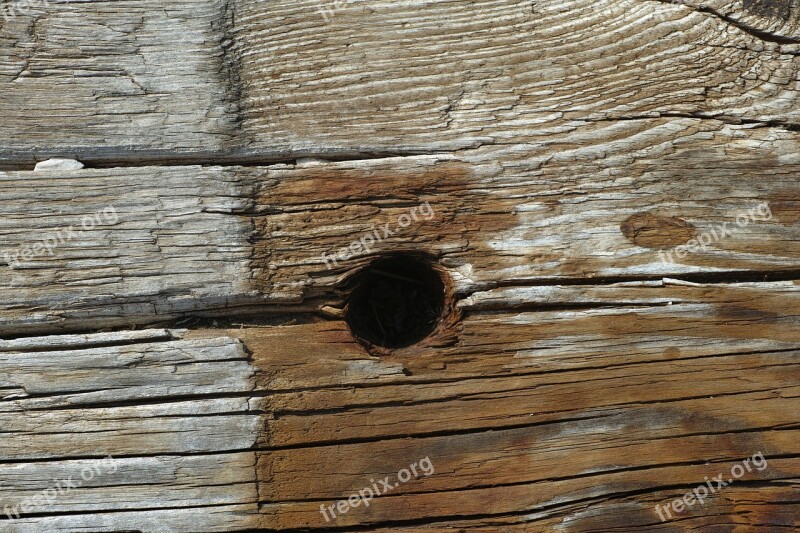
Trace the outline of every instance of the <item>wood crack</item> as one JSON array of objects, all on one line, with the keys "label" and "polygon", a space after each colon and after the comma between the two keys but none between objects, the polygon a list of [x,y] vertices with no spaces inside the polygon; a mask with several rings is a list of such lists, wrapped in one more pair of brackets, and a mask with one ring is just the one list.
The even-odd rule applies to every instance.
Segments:
[{"label": "wood crack", "polygon": [[[680,0],[651,0],[661,3],[686,7],[696,12],[708,14],[745,33],[762,41],[783,45],[792,44],[800,44],[800,38],[795,38],[786,36],[776,35],[767,31],[756,28],[728,15],[724,14],[713,8],[707,5],[696,6],[690,6]],[[791,55],[798,55],[794,53]]]},{"label": "wood crack", "polygon": [[726,114],[718,114],[696,111],[690,113],[668,112],[656,112],[640,115],[625,115],[583,119],[589,122],[603,122],[626,121],[651,120],[659,118],[681,118],[718,121],[725,124],[736,125],[751,125],[755,128],[778,128],[794,132],[800,131],[800,123],[796,123],[777,120],[764,120],[733,116]]}]

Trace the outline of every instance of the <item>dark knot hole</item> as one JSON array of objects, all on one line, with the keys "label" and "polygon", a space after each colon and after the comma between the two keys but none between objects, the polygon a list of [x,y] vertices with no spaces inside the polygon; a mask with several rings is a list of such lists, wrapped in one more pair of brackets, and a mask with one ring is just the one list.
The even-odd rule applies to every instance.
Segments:
[{"label": "dark knot hole", "polygon": [[441,276],[429,261],[412,256],[392,256],[375,261],[356,274],[353,282],[355,287],[349,299],[346,319],[354,336],[363,342],[380,347],[393,349],[407,347],[417,343],[429,336],[436,328],[445,307],[445,286]]}]

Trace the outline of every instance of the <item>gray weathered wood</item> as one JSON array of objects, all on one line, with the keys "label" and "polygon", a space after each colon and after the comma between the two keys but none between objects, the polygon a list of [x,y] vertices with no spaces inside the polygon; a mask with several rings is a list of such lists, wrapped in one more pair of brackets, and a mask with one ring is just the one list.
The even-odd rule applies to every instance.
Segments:
[{"label": "gray weathered wood", "polygon": [[[426,252],[441,259],[452,276],[459,295],[502,285],[575,283],[600,280],[720,277],[741,274],[755,278],[762,273],[790,279],[800,268],[800,195],[794,175],[800,170],[798,134],[697,119],[662,119],[605,125],[593,133],[604,146],[598,153],[552,150],[547,158],[509,148],[490,148],[462,154],[268,167],[148,167],[140,169],[85,170],[44,177],[42,173],[12,172],[0,174],[1,190],[0,249],[5,258],[0,331],[7,333],[39,333],[170,321],[189,313],[212,314],[222,310],[249,313],[271,306],[271,310],[315,311],[340,303],[331,291],[346,275],[377,254],[403,250]],[[78,230],[85,216],[99,213],[113,205],[116,221],[82,231],[48,251],[40,243],[74,225]],[[386,225],[396,233],[344,259],[341,250]],[[398,219],[427,201],[432,213],[399,232]],[[679,257],[675,248],[700,237],[708,244]],[[27,259],[21,255],[39,243],[38,255]],[[744,228],[736,225],[740,215],[750,220]]]},{"label": "gray weathered wood", "polygon": [[[255,383],[254,370],[241,342],[225,336],[181,341],[182,331],[150,330],[144,331],[26,338],[4,341],[0,347],[0,425],[4,429],[0,445],[0,517],[3,531],[68,531],[80,524],[95,530],[120,527],[122,517],[127,517],[128,526],[155,531],[195,531],[199,522],[203,530],[224,530],[224,521],[244,523],[251,512],[245,506],[257,503],[256,455],[249,451],[256,443],[260,418],[249,406]],[[175,515],[155,526],[151,518],[166,508],[176,508]],[[195,521],[186,522],[180,509],[193,509]]]},{"label": "gray weathered wood", "polygon": [[[413,1],[352,0],[331,11],[315,0],[52,1],[0,22],[0,169],[0,227],[0,530],[12,532],[202,532],[299,530],[541,532],[629,531],[794,530],[800,527],[799,360],[800,198],[800,11],[787,0]],[[363,347],[342,320],[349,277],[378,255],[400,252],[427,254],[447,279],[448,312],[428,339],[398,351]],[[664,525],[654,510],[759,451],[770,463]],[[328,523],[318,511],[427,455],[437,470]],[[3,514],[86,467],[107,469],[46,507],[24,509],[15,521]],[[347,258],[329,258],[424,203],[435,213]],[[78,158],[87,169],[31,172],[34,162],[54,156]],[[713,236],[709,244],[684,255],[682,246]],[[759,214],[744,227],[733,227],[747,213]]]},{"label": "gray weathered wood", "polygon": [[56,155],[96,161],[128,162],[138,159],[204,159],[227,148],[239,121],[235,67],[226,53],[227,2],[218,0],[176,0],[166,5],[158,1],[70,2],[51,0],[47,2],[5,2],[4,7],[15,15],[0,21],[0,54],[4,59],[0,72],[0,127],[4,135],[0,148],[0,165],[29,165]]},{"label": "gray weathered wood", "polygon": [[21,167],[52,156],[66,156],[104,164],[139,164],[143,161],[264,161],[308,156],[367,157],[389,153],[404,155],[517,143],[533,148],[574,136],[589,123],[662,116],[713,117],[793,129],[798,123],[798,19],[787,0],[760,0],[757,4],[777,6],[777,11],[744,10],[740,0],[693,1],[583,0],[577,2],[500,0],[423,2],[201,0],[171,2],[167,10],[156,2],[49,2],[21,12],[0,25],[0,52],[9,59],[0,71],[0,126],[7,136],[0,153],[0,165]]},{"label": "gray weathered wood", "polygon": [[63,328],[89,330],[113,325],[127,325],[171,319],[183,313],[232,305],[250,293],[249,269],[252,252],[247,240],[252,232],[251,220],[230,214],[249,211],[253,200],[246,194],[250,185],[242,183],[232,170],[195,167],[150,167],[139,169],[111,170],[84,170],[66,173],[0,173],[0,260],[3,290],[0,301],[5,316],[0,322],[0,333],[17,335],[37,331],[57,332]]}]

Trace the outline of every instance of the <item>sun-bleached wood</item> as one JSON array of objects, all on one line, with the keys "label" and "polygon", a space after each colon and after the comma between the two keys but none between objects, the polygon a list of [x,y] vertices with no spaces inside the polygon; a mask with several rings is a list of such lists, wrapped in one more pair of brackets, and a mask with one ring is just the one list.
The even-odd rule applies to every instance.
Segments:
[{"label": "sun-bleached wood", "polygon": [[254,454],[248,452],[235,454],[217,454],[186,456],[160,456],[69,460],[8,464],[0,465],[0,500],[7,509],[18,509],[27,501],[34,501],[46,490],[60,487],[59,496],[36,511],[52,515],[79,512],[155,509],[166,507],[185,508],[198,508],[241,503],[248,500],[256,502]]},{"label": "sun-bleached wood", "polygon": [[[238,0],[235,4],[236,52],[242,59],[242,104],[247,116],[242,128],[255,145],[268,149],[283,145],[314,153],[424,153],[493,145],[524,144],[531,149],[556,142],[577,143],[577,139],[564,139],[585,122],[664,116],[723,116],[728,120],[798,124],[798,70],[800,66],[796,12],[788,23],[777,17],[765,18],[744,10],[741,0],[716,1],[721,13],[708,9],[708,2],[662,0],[539,1],[497,0],[346,2]],[[789,0],[763,0],[759,3],[790,4]]]},{"label": "sun-bleached wood", "polygon": [[156,1],[127,2],[42,2],[0,22],[0,52],[8,59],[0,69],[0,128],[6,135],[0,154],[0,166],[22,168],[56,155],[97,163],[272,161],[311,156],[368,157],[383,154],[419,154],[507,144],[548,145],[573,133],[582,123],[665,116],[714,117],[794,129],[800,122],[797,108],[800,41],[797,16],[788,0],[678,0],[524,1],[518,0],[400,1],[180,0],[165,9]]},{"label": "sun-bleached wood", "polygon": [[256,503],[247,505],[225,505],[183,509],[157,509],[142,511],[125,511],[106,513],[96,512],[92,513],[24,518],[3,525],[9,533],[35,533],[72,532],[86,529],[100,533],[130,532],[132,524],[137,527],[137,531],[157,533],[196,533],[200,527],[203,532],[212,533],[234,531],[244,531],[251,528],[259,511]]},{"label": "sun-bleached wood", "polygon": [[[50,408],[66,408],[74,406],[161,399],[169,399],[247,391],[254,388],[252,370],[247,362],[248,358],[240,342],[229,338],[205,339],[201,342],[178,341],[180,333],[163,330],[78,336],[50,337],[42,339],[28,338],[0,343],[0,363],[4,368],[0,384],[0,398],[13,401],[0,403],[0,412],[11,414]],[[58,379],[41,380],[41,375],[58,376]]]},{"label": "sun-bleached wood", "polygon": [[[594,125],[584,130],[592,148],[550,148],[547,155],[511,147],[492,147],[461,154],[259,167],[148,167],[133,169],[83,170],[50,176],[29,172],[0,172],[1,208],[8,215],[0,220],[0,268],[5,272],[0,331],[7,333],[42,333],[172,321],[188,313],[213,315],[222,311],[245,314],[260,310],[317,312],[342,306],[333,290],[353,271],[378,254],[410,250],[436,256],[454,279],[454,290],[461,295],[502,285],[546,285],[604,280],[684,278],[690,281],[731,275],[791,279],[800,269],[800,193],[794,176],[800,171],[800,137],[798,133],[697,119],[653,119]],[[18,254],[73,225],[78,230],[85,216],[100,212],[113,205],[117,221],[75,233],[67,242],[28,260]],[[399,228],[400,218],[428,203],[431,216],[419,216],[408,228]],[[350,244],[376,232],[380,238],[371,247],[349,252]],[[699,238],[706,246],[680,251]]]},{"label": "sun-bleached wood", "polygon": [[224,307],[249,294],[251,246],[246,242],[252,231],[252,221],[232,214],[251,210],[252,200],[233,170],[193,167],[148,167],[139,169],[89,170],[62,173],[54,172],[0,173],[0,268],[2,279],[0,333],[7,335],[80,329],[85,332],[113,325],[121,326],[172,319],[186,312]]},{"label": "sun-bleached wood", "polygon": [[[369,511],[355,509],[337,520],[339,527],[423,520],[435,524],[439,516],[471,518],[526,512],[533,531],[557,519],[564,526],[578,505],[590,505],[599,516],[629,499],[632,516],[655,523],[654,504],[673,497],[759,451],[769,459],[769,468],[749,474],[739,482],[743,491],[757,482],[791,499],[800,466],[796,425],[798,356],[797,315],[777,321],[762,310],[768,306],[795,309],[799,291],[794,283],[680,284],[669,282],[587,287],[593,308],[487,313],[500,298],[513,298],[519,308],[528,288],[473,296],[493,303],[482,313],[475,302],[464,300],[473,310],[456,329],[457,341],[448,346],[413,347],[381,358],[370,355],[348,335],[345,324],[332,322],[225,330],[123,332],[63,338],[79,345],[70,353],[55,336],[6,345],[0,368],[11,375],[5,388],[25,389],[26,376],[48,376],[50,383],[29,391],[30,398],[9,397],[2,401],[4,435],[0,478],[13,487],[24,476],[27,490],[4,499],[14,504],[44,488],[54,471],[63,475],[112,455],[119,471],[69,493],[42,517],[22,517],[10,525],[44,523],[54,531],[67,531],[78,523],[98,531],[115,531],[118,515],[127,517],[127,527],[142,531],[195,531],[188,522],[154,526],[145,510],[176,506],[176,517],[191,509],[196,522],[222,532],[216,513],[229,511],[234,529],[326,527],[318,502],[331,503],[426,456],[430,458],[437,472],[404,485],[374,501]],[[729,492],[712,499],[692,521],[704,516],[737,517],[747,510],[729,507]],[[205,389],[213,375],[232,386],[212,393]],[[553,288],[564,304],[575,303],[571,287]],[[541,296],[537,288],[529,288],[531,309]],[[104,393],[108,388],[119,389],[118,399]],[[104,373],[86,372],[103,363]]]},{"label": "sun-bleached wood", "polygon": [[[26,338],[3,342],[0,346],[0,410],[4,437],[0,440],[0,526],[3,531],[74,531],[75,527],[87,527],[95,531],[131,531],[195,531],[199,522],[203,531],[222,531],[254,514],[257,501],[256,454],[251,450],[257,441],[261,416],[248,406],[255,386],[255,371],[241,342],[227,336],[182,341],[183,331],[147,330],[126,332]],[[153,520],[166,508],[175,508],[172,517]],[[42,504],[41,496],[55,491],[56,495]],[[194,518],[187,521],[187,510],[191,508]]]},{"label": "sun-bleached wood", "polygon": [[[258,531],[299,530],[535,532],[638,531],[794,530],[800,527],[800,335],[798,307],[800,270],[800,39],[797,7],[785,0],[348,1],[334,11],[318,1],[207,0],[163,2],[51,1],[0,25],[0,131],[0,209],[0,508],[17,506],[67,476],[113,463],[115,469],[12,521],[0,514],[0,530],[16,533]],[[363,347],[342,320],[350,276],[377,256],[402,252],[426,254],[447,279],[448,313],[428,340],[398,351]],[[655,505],[664,505],[760,451],[770,462],[669,523],[661,524]],[[427,456],[436,470],[327,522],[319,511]],[[344,259],[338,253],[423,204],[434,213]],[[86,169],[32,172],[33,162],[55,156],[80,159]],[[50,235],[69,237],[32,258],[23,255]],[[100,218],[88,230],[79,227],[92,214]],[[708,244],[682,254],[696,238]]]},{"label": "sun-bleached wood", "polygon": [[[248,449],[255,442],[259,416],[251,411],[247,397],[255,388],[254,370],[242,343],[233,338],[221,337],[198,340],[179,340],[180,332],[153,331],[138,339],[130,333],[90,335],[69,347],[55,346],[45,351],[36,351],[55,342],[52,337],[5,348],[0,357],[0,399],[0,417],[5,432],[0,444],[0,457],[5,461],[25,459],[35,460],[108,456],[202,453]],[[55,431],[61,434],[57,440],[52,437]]]},{"label": "sun-bleached wood", "polygon": [[228,27],[226,2],[221,0],[172,0],[167,7],[157,0],[100,2],[96,1],[67,2],[55,1],[5,2],[1,15],[13,15],[0,19],[0,54],[4,59],[0,68],[0,130],[4,135],[0,147],[0,166],[24,166],[56,156],[95,161],[127,162],[145,159],[207,159],[210,153],[219,153],[228,147],[238,120],[234,67],[225,51]]}]

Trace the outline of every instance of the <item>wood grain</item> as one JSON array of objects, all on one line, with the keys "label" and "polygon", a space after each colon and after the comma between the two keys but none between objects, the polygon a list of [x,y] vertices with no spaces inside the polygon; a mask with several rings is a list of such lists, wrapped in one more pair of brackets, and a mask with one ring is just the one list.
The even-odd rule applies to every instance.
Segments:
[{"label": "wood grain", "polygon": [[[517,149],[491,148],[464,154],[261,167],[146,167],[139,169],[89,169],[66,173],[9,172],[0,174],[0,212],[0,268],[7,274],[0,312],[0,330],[7,334],[44,333],[168,323],[188,314],[311,312],[342,307],[341,283],[369,260],[382,254],[409,251],[435,257],[453,279],[453,290],[461,296],[500,285],[509,286],[602,283],[626,280],[681,278],[689,281],[795,279],[798,273],[800,197],[794,175],[800,168],[797,134],[696,119],[656,120],[597,127],[598,153],[583,160],[570,148],[545,158]],[[81,230],[84,217],[99,213],[113,205],[116,221]],[[40,245],[45,239],[62,234],[70,225],[81,231],[48,250]],[[424,204],[430,210],[404,229],[399,221]],[[350,253],[351,244],[377,232],[374,245]]]},{"label": "wood grain", "polygon": [[667,525],[660,522],[652,516],[652,509],[657,505],[682,497],[684,493],[679,491],[659,491],[643,495],[627,495],[597,506],[591,500],[570,506],[564,516],[543,517],[546,513],[525,513],[500,517],[469,520],[455,520],[415,526],[368,527],[364,531],[408,533],[420,531],[442,533],[448,533],[454,530],[487,533],[499,531],[542,533],[573,531],[603,531],[611,529],[646,531],[666,531],[678,533],[694,531],[711,532],[719,529],[720,525],[744,531],[790,531],[798,526],[797,485],[787,481],[782,487],[746,486],[732,487],[715,502],[706,502],[705,506],[694,508],[692,516],[683,516],[679,522]]},{"label": "wood grain", "polygon": [[90,331],[115,325],[124,326],[173,318],[191,310],[225,307],[229,298],[247,294],[251,248],[246,241],[253,229],[249,220],[230,213],[249,211],[252,201],[242,193],[248,189],[229,169],[204,170],[200,167],[148,167],[140,169],[10,173],[0,175],[0,213],[0,261],[4,288],[0,303],[4,317],[0,322],[0,332],[7,335],[80,329]]},{"label": "wood grain", "polygon": [[[127,469],[123,499],[117,496],[118,479],[72,494],[42,518],[47,526],[67,528],[77,520],[99,530],[123,509],[134,528],[157,531],[139,511],[160,508],[167,497],[178,509],[191,509],[214,531],[215,514],[227,505],[260,505],[260,512],[236,511],[241,528],[290,529],[326,527],[319,509],[426,456],[438,470],[336,520],[339,527],[423,521],[432,525],[453,516],[499,521],[525,511],[532,531],[556,520],[564,531],[584,531],[590,515],[572,524],[576,506],[592,506],[594,517],[630,500],[628,511],[655,525],[654,503],[675,497],[744,458],[762,451],[771,466],[743,479],[738,490],[763,486],[791,500],[797,475],[798,338],[794,315],[782,323],[756,309],[772,304],[792,309],[797,285],[786,283],[628,285],[587,288],[602,305],[593,308],[498,314],[472,301],[455,345],[413,347],[379,359],[350,338],[343,323],[324,323],[238,330],[154,331],[84,336],[85,349],[70,352],[54,337],[11,342],[0,364],[12,370],[22,357],[30,366],[14,372],[5,390],[21,390],[28,376],[49,375],[52,383],[3,400],[3,451],[5,477],[14,484],[23,471],[39,480],[111,454]],[[743,510],[730,507],[727,492],[690,517],[736,517]],[[136,481],[143,473],[150,483],[164,478],[164,497],[156,502],[151,487],[140,493]],[[81,370],[103,362],[110,370],[75,381]],[[217,491],[196,491],[212,476],[225,476]],[[216,374],[221,388],[212,394],[202,388]],[[181,483],[168,482],[171,471],[181,467]],[[575,297],[573,287],[564,287],[564,303]],[[103,392],[110,385],[120,390],[116,398]],[[238,384],[225,374],[238,367]],[[170,522],[171,531],[194,531]],[[60,518],[60,509],[81,512]],[[187,370],[175,377],[176,363]],[[502,288],[489,302],[509,292]],[[533,303],[540,288],[531,288]],[[654,293],[674,303],[667,306]]]},{"label": "wood grain", "polygon": [[[327,0],[86,1],[49,1],[0,22],[0,203],[0,530],[12,532],[434,531],[517,532],[782,532],[800,529],[800,282],[800,10],[788,0],[477,0],[348,0],[332,11]],[[410,253],[433,262],[446,282],[447,313],[426,340],[398,351],[362,346],[344,320],[355,273],[375,258]],[[769,463],[666,522],[657,510],[759,452]],[[328,521],[320,511],[424,458],[436,468]],[[31,172],[34,162],[57,156],[83,160],[83,170]],[[41,506],[30,500],[55,489],[59,496]],[[53,486],[67,478],[80,483],[67,491]]]},{"label": "wood grain", "polygon": [[0,348],[0,417],[4,435],[0,442],[0,525],[3,531],[72,531],[81,527],[99,531],[195,531],[199,522],[203,531],[225,531],[233,524],[245,525],[257,502],[256,456],[253,452],[261,417],[247,404],[255,386],[253,369],[240,341],[223,336],[201,340],[181,340],[181,331],[148,330],[144,331],[6,340]]},{"label": "wood grain", "polygon": [[408,155],[508,144],[538,145],[569,141],[588,122],[664,117],[716,117],[729,122],[797,129],[799,17],[788,0],[715,0],[711,2],[653,0],[555,1],[500,0],[425,2],[203,0],[173,2],[167,10],[155,2],[45,2],[21,11],[0,24],[0,54],[9,59],[0,70],[0,125],[7,136],[0,151],[0,166],[22,168],[52,156],[72,157],[98,165],[141,165],[146,162],[286,161],[308,156],[360,158],[389,154]]},{"label": "wood grain", "polygon": [[242,69],[244,131],[257,145],[272,148],[283,145],[330,155],[448,151],[488,145],[522,144],[534,147],[555,142],[577,142],[576,131],[588,121],[628,120],[644,117],[673,116],[724,117],[735,122],[770,122],[788,127],[797,124],[798,56],[797,13],[791,13],[791,21],[771,23],[733,0],[712,2],[720,11],[710,9],[707,2],[612,0],[575,2],[500,0],[462,1],[340,2],[239,0],[236,5],[237,52],[248,67]]},{"label": "wood grain", "polygon": [[225,2],[216,0],[161,2],[120,1],[94,2],[4,2],[5,9],[14,15],[0,20],[0,55],[4,58],[0,73],[0,128],[4,133],[0,149],[0,166],[29,165],[58,155],[90,161],[120,163],[153,159],[207,159],[209,153],[219,153],[229,146],[238,118],[234,69],[225,51],[227,26]]}]

